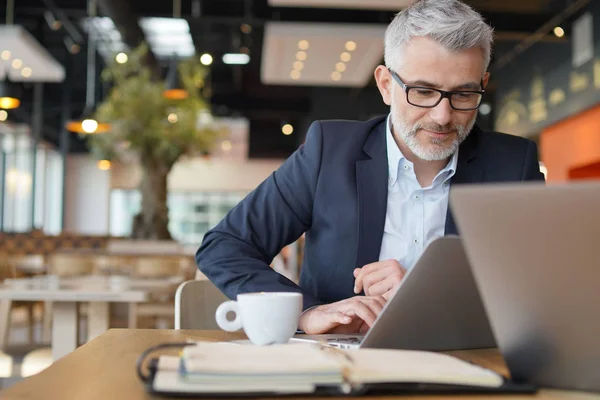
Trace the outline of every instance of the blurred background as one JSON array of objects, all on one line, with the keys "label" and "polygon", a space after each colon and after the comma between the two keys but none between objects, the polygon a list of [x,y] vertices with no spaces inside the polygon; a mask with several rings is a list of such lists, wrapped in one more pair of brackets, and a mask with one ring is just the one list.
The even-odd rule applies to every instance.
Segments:
[{"label": "blurred background", "polygon": [[[193,255],[206,232],[301,145],[308,127],[315,119],[367,119],[388,113],[373,80],[373,69],[383,61],[383,35],[388,22],[412,0],[184,0],[164,1],[120,0],[3,0],[0,16],[0,250],[5,288],[13,280],[46,276],[119,276],[181,280],[197,278]],[[496,41],[490,71],[492,76],[477,118],[479,127],[527,137],[539,143],[540,166],[550,183],[600,177],[600,2],[587,0],[468,0],[494,28]],[[9,380],[20,379],[26,354],[44,349],[52,341],[50,301],[17,301],[15,297],[2,307],[2,343],[7,369],[0,374]],[[174,284],[167,294],[153,298],[160,305],[142,314],[134,326],[151,328],[172,326]],[[302,238],[275,258],[273,268],[297,280]],[[110,326],[132,326],[132,316],[111,305]],[[82,327],[81,342],[87,341],[84,309]]]}]

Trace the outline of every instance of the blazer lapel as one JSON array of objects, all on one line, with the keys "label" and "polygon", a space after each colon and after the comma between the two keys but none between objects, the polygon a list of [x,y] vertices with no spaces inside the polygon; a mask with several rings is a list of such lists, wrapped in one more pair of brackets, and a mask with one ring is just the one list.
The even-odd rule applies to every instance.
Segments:
[{"label": "blazer lapel", "polygon": [[[451,189],[456,185],[479,183],[483,182],[483,171],[477,157],[477,148],[479,140],[480,129],[475,126],[469,136],[461,145],[459,149],[457,168],[455,174],[451,180]],[[445,231],[445,235],[453,235],[458,234],[457,228],[449,204],[446,218]]]},{"label": "blazer lapel", "polygon": [[356,161],[356,179],[358,195],[358,243],[356,267],[361,267],[369,263],[378,261],[384,229],[387,205],[388,185],[388,166],[386,142],[386,127],[387,119],[383,119],[382,123],[375,126],[363,146],[363,150],[370,158]]}]

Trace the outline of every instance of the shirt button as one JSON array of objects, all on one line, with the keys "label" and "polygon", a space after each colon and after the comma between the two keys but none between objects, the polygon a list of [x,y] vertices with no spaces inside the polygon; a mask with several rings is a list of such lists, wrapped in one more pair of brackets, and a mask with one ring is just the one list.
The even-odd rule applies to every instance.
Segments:
[{"label": "shirt button", "polygon": [[419,240],[415,238],[414,241],[415,244],[419,243]]},{"label": "shirt button", "polygon": [[409,169],[409,166],[408,165],[404,165],[404,169],[407,170]]},{"label": "shirt button", "polygon": [[420,198],[419,194],[418,196],[417,194],[415,197],[415,200],[419,200]]}]

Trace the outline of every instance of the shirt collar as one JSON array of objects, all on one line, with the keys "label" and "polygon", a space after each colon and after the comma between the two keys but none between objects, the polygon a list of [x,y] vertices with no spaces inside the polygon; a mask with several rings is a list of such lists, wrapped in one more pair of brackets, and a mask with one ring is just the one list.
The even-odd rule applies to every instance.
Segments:
[{"label": "shirt collar", "polygon": [[[389,176],[389,180],[390,184],[394,184],[397,181],[399,172],[404,166],[408,166],[408,170],[414,174],[413,167],[413,163],[408,160],[401,151],[394,139],[391,127],[391,114],[388,114],[386,121],[386,141]],[[437,183],[441,178],[443,183],[444,182],[451,178],[456,172],[458,157],[458,149],[454,153],[445,167],[438,173],[434,179],[434,183]]]}]

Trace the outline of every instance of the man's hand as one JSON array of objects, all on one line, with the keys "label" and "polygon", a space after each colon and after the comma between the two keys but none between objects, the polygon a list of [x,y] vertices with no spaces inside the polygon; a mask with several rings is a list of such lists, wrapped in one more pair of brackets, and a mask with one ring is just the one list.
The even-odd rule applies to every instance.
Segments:
[{"label": "man's hand", "polygon": [[385,304],[385,299],[380,296],[369,297],[363,296],[356,296],[351,298],[325,305],[318,306],[303,313],[300,318],[299,328],[308,334],[337,333],[365,333],[372,325]]},{"label": "man's hand", "polygon": [[383,296],[387,301],[397,288],[407,272],[405,268],[400,265],[398,261],[394,259],[372,263],[364,266],[365,267],[354,269],[355,282],[354,291],[357,294],[364,290],[366,296]]}]

